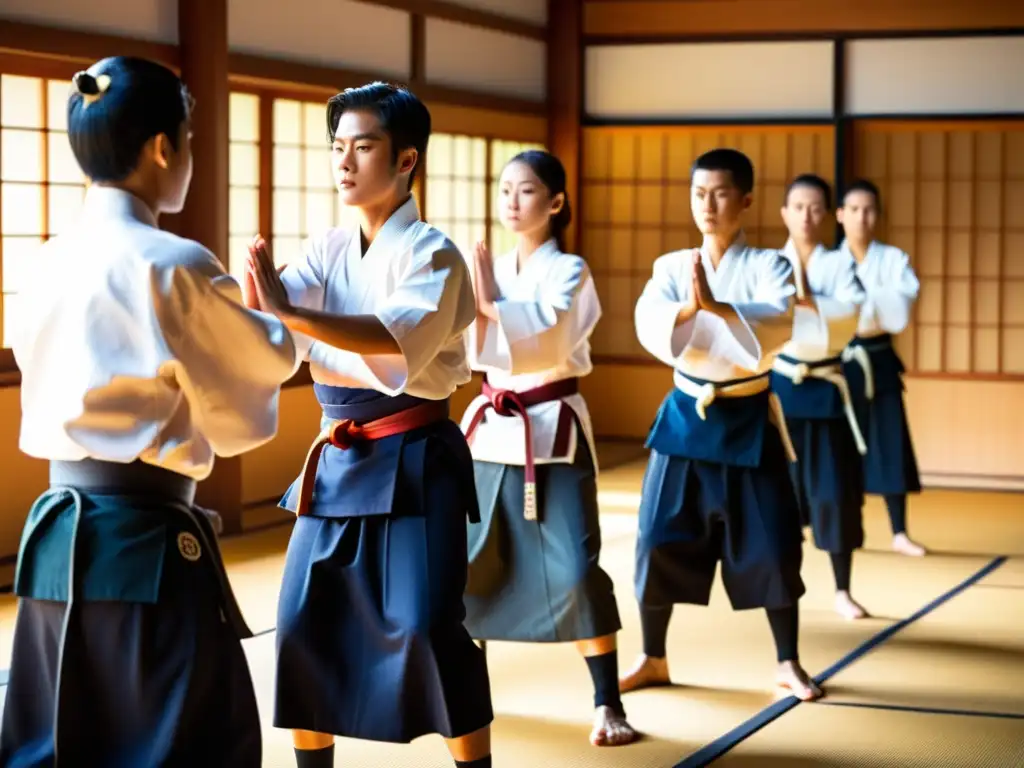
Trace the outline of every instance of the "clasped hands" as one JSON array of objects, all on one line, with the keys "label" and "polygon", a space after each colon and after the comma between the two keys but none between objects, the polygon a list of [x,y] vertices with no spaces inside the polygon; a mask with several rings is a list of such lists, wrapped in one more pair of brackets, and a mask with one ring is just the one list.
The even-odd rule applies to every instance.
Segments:
[{"label": "clasped hands", "polygon": [[691,252],[690,271],[690,289],[688,299],[680,313],[680,320],[686,320],[694,316],[699,309],[727,319],[736,313],[730,304],[716,300],[710,287],[699,250],[695,250]]},{"label": "clasped hands", "polygon": [[483,241],[476,243],[473,256],[473,282],[475,290],[477,317],[497,321],[498,319],[495,303],[501,295],[494,275],[494,263],[489,250]]},{"label": "clasped hands", "polygon": [[246,305],[251,308],[261,310],[283,318],[293,311],[286,289],[280,276],[286,266],[276,267],[268,250],[266,242],[262,236],[257,235],[248,247],[249,254],[246,265],[243,287],[243,295]]}]

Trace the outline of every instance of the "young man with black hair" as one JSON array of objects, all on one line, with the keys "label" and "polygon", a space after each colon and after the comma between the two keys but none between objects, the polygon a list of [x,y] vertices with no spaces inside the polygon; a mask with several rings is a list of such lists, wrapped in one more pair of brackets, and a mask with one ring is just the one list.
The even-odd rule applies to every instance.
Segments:
[{"label": "young man with black hair", "polygon": [[457,766],[489,768],[492,710],[485,658],[463,626],[467,562],[466,518],[479,520],[472,459],[460,427],[449,419],[449,395],[471,378],[463,333],[476,318],[476,304],[467,264],[450,238],[419,219],[410,187],[426,151],[431,128],[429,110],[408,90],[375,82],[334,96],[326,107],[333,172],[343,202],[358,214],[358,225],[333,229],[311,242],[305,256],[278,273],[260,237],[252,245],[246,283],[247,301],[280,317],[309,361],[323,415],[322,430],[282,505],[298,516],[288,549],[278,611],[275,726],[292,729],[298,768],[334,766],[334,736],[402,743],[433,732],[444,736]]},{"label": "young man with black hair", "polygon": [[664,400],[647,440],[651,454],[643,484],[636,555],[635,588],[641,611],[644,651],[636,666],[619,682],[623,692],[670,682],[665,641],[674,603],[707,605],[717,564],[721,559],[724,584],[734,610],[765,608],[777,648],[779,685],[805,701],[822,695],[798,660],[798,600],[805,590],[801,579],[802,537],[799,513],[786,465],[792,454],[778,402],[769,389],[770,362],[792,333],[792,266],[776,251],[748,247],[742,229],[742,215],[751,204],[755,173],[749,159],[739,151],[719,148],[698,157],[691,171],[691,211],[704,239],[701,247],[660,256],[635,309],[638,339],[651,354],[673,368],[675,388]]},{"label": "young man with black hair", "polygon": [[883,496],[889,512],[895,552],[911,556],[924,556],[927,550],[907,535],[906,496],[921,491],[919,472],[905,411],[902,375],[905,369],[893,343],[893,336],[905,330],[920,286],[907,254],[898,248],[874,240],[881,209],[880,192],[871,181],[859,180],[851,184],[844,193],[837,215],[846,236],[839,250],[856,263],[856,274],[866,292],[855,339],[850,345],[846,370],[867,446],[864,464],[865,492]]},{"label": "young man with black hair", "polygon": [[796,177],[787,188],[781,214],[790,236],[782,252],[793,267],[798,299],[811,298],[812,306],[795,306],[793,335],[773,361],[772,387],[780,400],[798,460],[789,466],[803,519],[811,527],[815,546],[830,554],[836,585],[835,610],[846,619],[864,618],[868,613],[851,596],[852,553],[863,545],[862,511],[864,501],[862,455],[867,451],[855,413],[852,396],[843,371],[843,350],[855,334],[859,309],[865,297],[851,256],[824,248],[821,229],[832,208],[831,187],[820,177],[807,174]]}]

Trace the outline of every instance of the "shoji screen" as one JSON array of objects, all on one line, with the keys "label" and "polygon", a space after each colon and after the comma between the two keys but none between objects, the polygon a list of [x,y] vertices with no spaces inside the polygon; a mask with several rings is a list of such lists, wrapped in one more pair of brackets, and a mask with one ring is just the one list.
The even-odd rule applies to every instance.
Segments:
[{"label": "shoji screen", "polygon": [[856,171],[878,183],[884,201],[880,237],[907,251],[922,284],[911,327],[897,340],[908,369],[919,373],[992,374],[1024,375],[1024,263],[1019,256],[1024,250],[1024,122],[928,122],[866,121],[856,123]]}]

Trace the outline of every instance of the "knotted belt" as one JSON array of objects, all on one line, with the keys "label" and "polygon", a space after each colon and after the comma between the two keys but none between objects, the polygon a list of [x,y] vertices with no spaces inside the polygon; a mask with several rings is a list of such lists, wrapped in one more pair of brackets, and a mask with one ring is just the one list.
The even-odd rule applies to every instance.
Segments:
[{"label": "knotted belt", "polygon": [[[841,368],[841,363],[846,360],[845,351],[843,356],[814,362],[801,362],[795,363],[778,356],[773,363],[773,370],[789,379],[798,387],[808,376],[831,382],[839,391],[843,402],[845,415],[851,428],[858,452],[862,455],[866,455],[867,447],[855,413],[849,386]],[[868,391],[873,392],[869,382]]]},{"label": "knotted belt", "polygon": [[301,473],[296,512],[297,516],[307,514],[311,504],[319,460],[323,450],[328,444],[345,451],[358,441],[373,441],[423,428],[447,419],[449,415],[449,405],[447,399],[425,402],[408,409],[375,420],[359,423],[352,419],[335,420],[327,425],[309,449]]},{"label": "knotted belt", "polygon": [[[706,409],[718,398],[746,397],[756,395],[770,388],[770,381],[768,372],[751,378],[722,382],[701,382],[694,381],[681,372],[677,372],[676,385],[683,393],[695,398],[695,409],[701,420],[706,420]],[[770,419],[779,432],[785,451],[790,462],[797,462],[797,457],[784,418],[780,401],[775,392],[769,393]]]},{"label": "knotted belt", "polygon": [[865,398],[872,401],[874,395],[874,379],[873,368],[870,357],[871,352],[881,351],[892,347],[892,338],[887,335],[878,337],[859,337],[842,351],[842,359],[844,363],[857,362],[863,371],[865,383]]},{"label": "knotted belt", "polygon": [[524,519],[537,521],[538,511],[536,492],[536,474],[531,420],[527,409],[544,403],[558,401],[578,393],[579,389],[579,379],[574,377],[553,382],[521,392],[495,388],[485,379],[483,383],[482,394],[489,399],[480,406],[472,418],[466,431],[466,441],[471,441],[476,429],[482,422],[487,411],[494,410],[497,415],[506,417],[517,416],[524,422],[525,442],[524,488]]}]

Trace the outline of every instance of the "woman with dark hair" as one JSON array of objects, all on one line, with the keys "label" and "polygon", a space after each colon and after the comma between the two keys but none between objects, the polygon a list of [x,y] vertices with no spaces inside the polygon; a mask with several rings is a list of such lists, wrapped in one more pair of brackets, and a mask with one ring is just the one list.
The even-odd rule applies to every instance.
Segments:
[{"label": "woman with dark hair", "polygon": [[579,379],[591,372],[589,337],[602,314],[592,276],[583,258],[561,252],[560,239],[571,219],[563,165],[553,154],[529,150],[514,157],[504,168],[499,184],[499,210],[502,224],[517,235],[517,248],[492,260],[485,245],[477,244],[474,259],[478,321],[468,334],[472,367],[485,373],[484,393],[471,404],[462,422],[473,453],[481,522],[469,525],[470,568],[466,600],[468,630],[479,641],[574,642],[586,660],[595,685],[595,722],[590,741],[597,746],[616,746],[634,741],[638,735],[627,722],[618,691],[616,635],[621,626],[611,580],[599,565],[600,545],[594,440],[587,405],[578,390]]},{"label": "woman with dark hair", "polygon": [[215,455],[234,456],[269,441],[276,434],[279,388],[298,368],[295,344],[280,320],[243,307],[239,287],[204,246],[159,230],[158,216],[182,210],[191,179],[190,96],[176,74],[151,61],[109,58],[76,75],[68,103],[69,140],[75,157],[91,184],[79,219],[66,233],[49,241],[31,264],[14,351],[22,376],[21,450],[49,462],[50,486],[33,504],[24,528],[14,588],[19,604],[0,750],[3,766],[82,765],[110,766],[205,765],[259,768],[262,756],[260,725],[254,692],[240,638],[251,636],[235,603],[220,557],[213,518],[193,505],[197,482],[210,475]]}]

